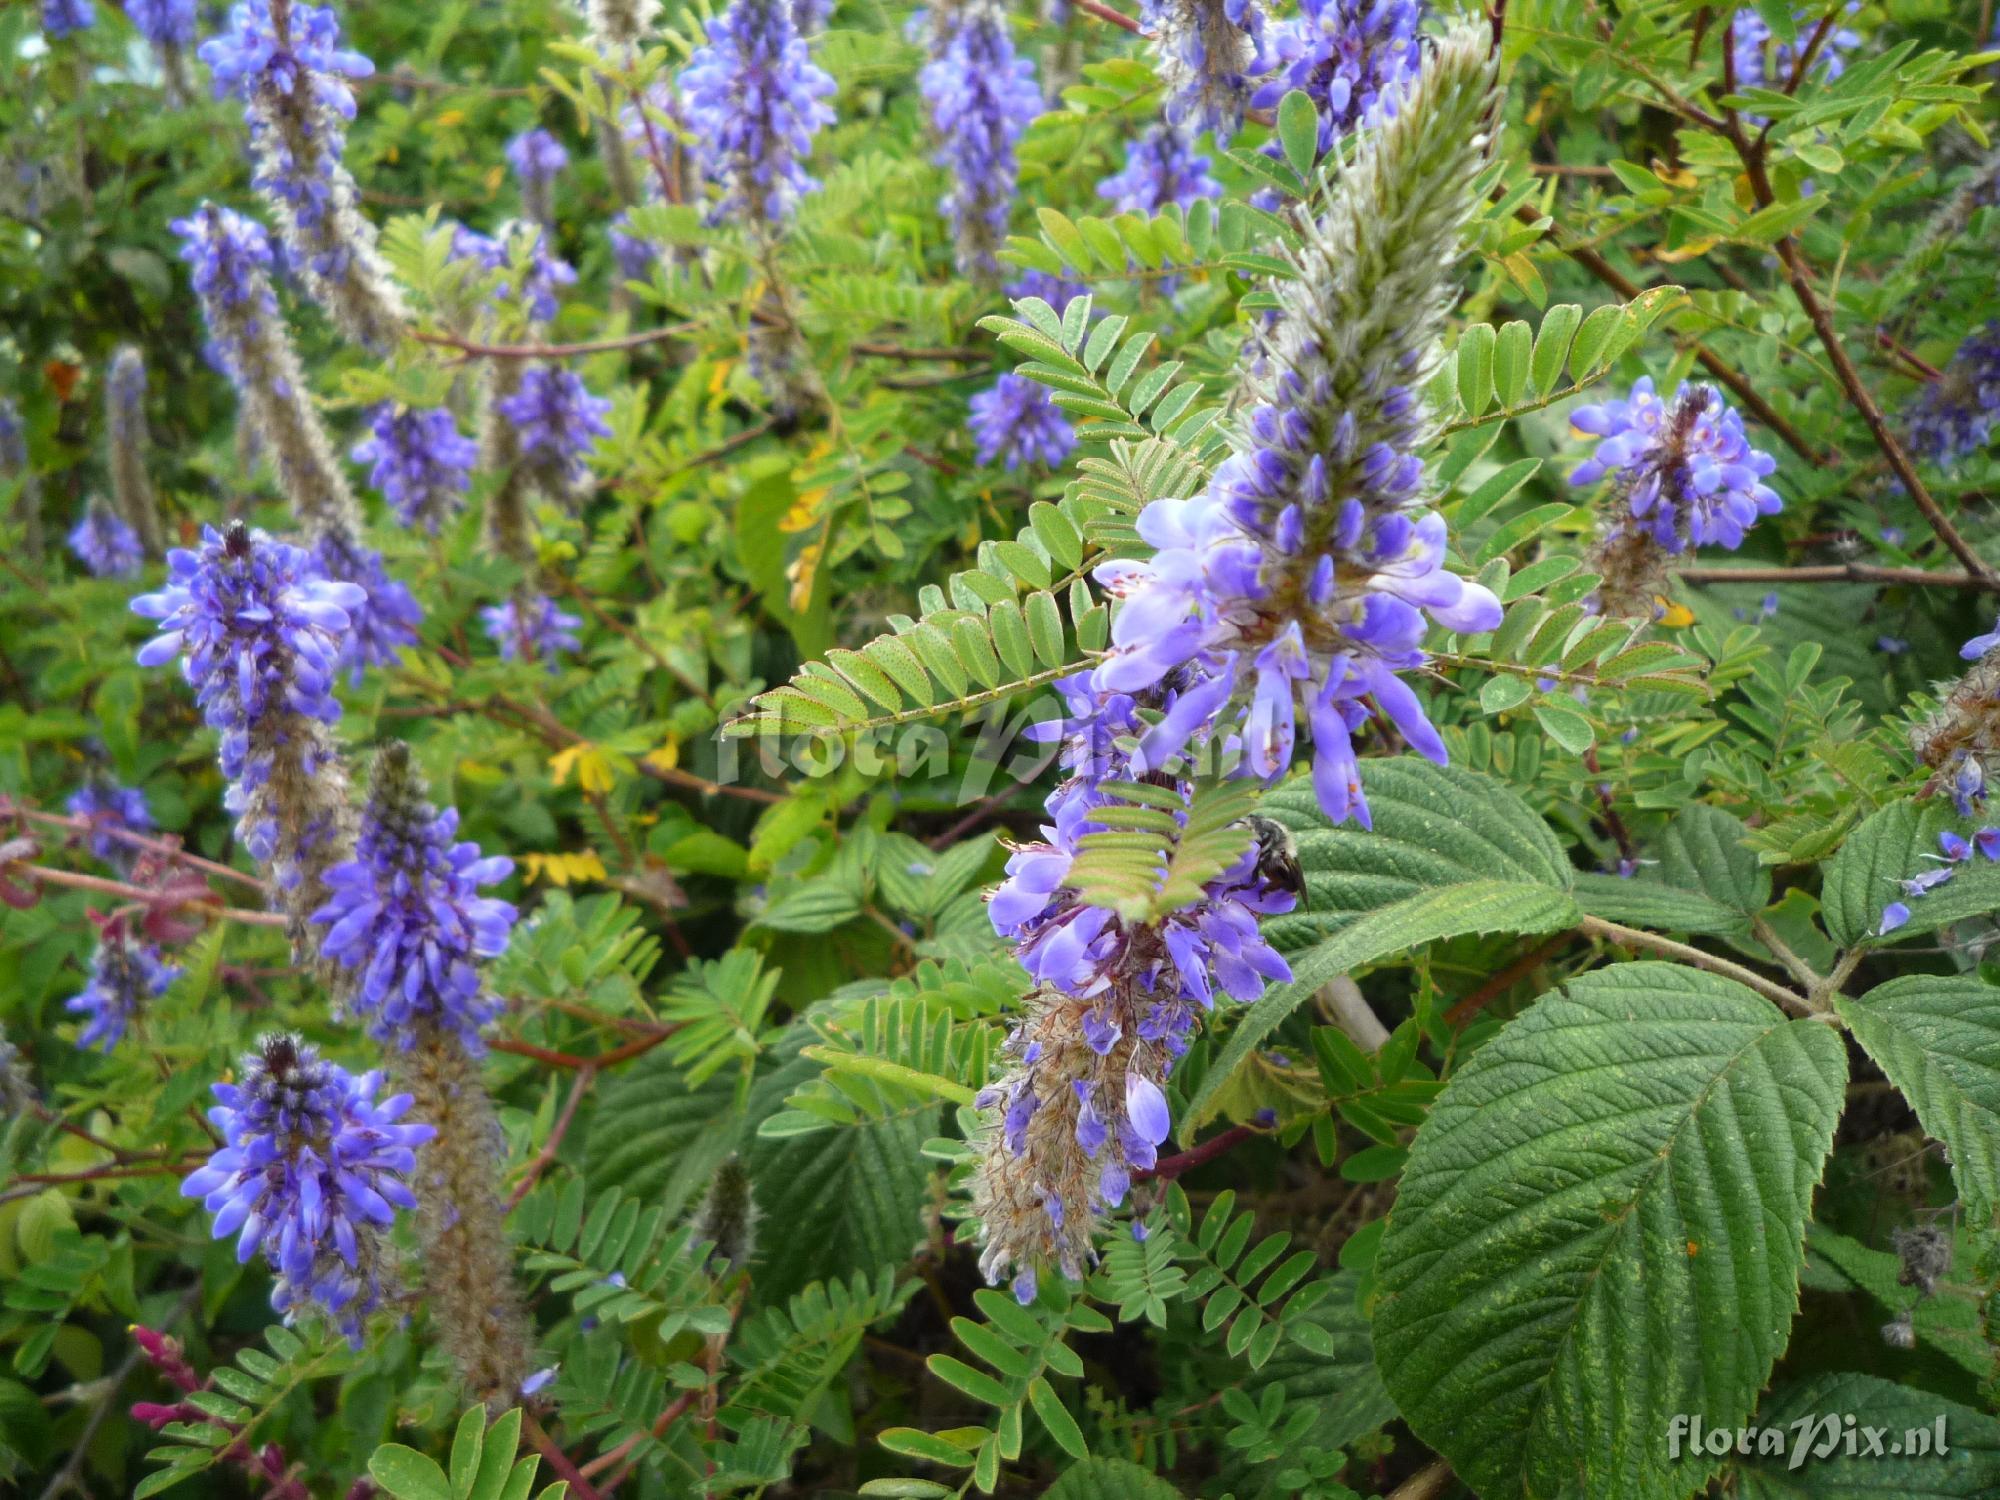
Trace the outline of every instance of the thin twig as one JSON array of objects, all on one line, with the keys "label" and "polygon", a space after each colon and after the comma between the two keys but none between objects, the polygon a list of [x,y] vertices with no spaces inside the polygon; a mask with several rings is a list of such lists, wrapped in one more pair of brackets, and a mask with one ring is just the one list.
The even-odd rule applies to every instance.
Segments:
[{"label": "thin twig", "polygon": [[569,1094],[553,1126],[549,1137],[509,1196],[506,1206],[511,1210],[526,1196],[546,1169],[554,1162],[583,1097],[589,1090],[597,1075],[597,1065],[593,1060],[577,1069]]},{"label": "thin twig", "polygon": [[1969,589],[2000,594],[2000,578],[1957,572],[1849,563],[1792,567],[1688,567],[1674,570],[1681,580],[1696,585],[1743,583],[1801,584],[1812,583],[1873,583],[1906,585],[1924,588]]}]

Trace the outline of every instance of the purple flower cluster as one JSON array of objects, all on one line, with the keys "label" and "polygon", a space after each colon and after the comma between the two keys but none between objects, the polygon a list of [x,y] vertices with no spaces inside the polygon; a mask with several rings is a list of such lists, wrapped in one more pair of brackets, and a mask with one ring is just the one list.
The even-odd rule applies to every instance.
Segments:
[{"label": "purple flower cluster", "polygon": [[101,939],[92,961],[90,978],[85,988],[66,1003],[65,1009],[72,1014],[90,1018],[76,1041],[81,1048],[101,1047],[106,1053],[115,1047],[147,1000],[161,995],[183,972],[179,966],[162,963],[157,947],[133,943],[121,934],[107,932]]},{"label": "purple flower cluster", "polygon": [[532,216],[546,226],[552,221],[552,196],[555,179],[568,166],[569,154],[554,136],[544,129],[534,128],[516,135],[509,142],[504,152],[519,186],[524,204]]},{"label": "purple flower cluster", "polygon": [[1892,901],[1885,906],[1876,932],[1878,936],[1886,935],[1907,924],[1912,914],[1907,901],[1919,899],[1951,880],[1961,865],[1971,860],[1975,851],[1988,861],[2000,861],[2000,828],[1986,827],[1976,831],[1970,841],[1952,830],[1939,833],[1940,854],[1925,857],[1935,862],[1911,878],[1895,880],[1904,899]]},{"label": "purple flower cluster", "polygon": [[44,34],[49,40],[58,40],[91,27],[94,23],[94,10],[91,0],[41,0],[41,23]]},{"label": "purple flower cluster", "polygon": [[1276,397],[1251,411],[1241,448],[1219,469],[1207,495],[1151,502],[1136,521],[1140,536],[1156,549],[1151,560],[1108,562],[1095,576],[1123,604],[1113,624],[1111,649],[1093,675],[1100,691],[1137,693],[1191,672],[1194,681],[1140,746],[1145,767],[1159,767],[1244,686],[1251,691],[1244,749],[1254,773],[1273,780],[1291,767],[1296,731],[1296,700],[1304,700],[1314,740],[1313,776],[1321,806],[1335,822],[1351,816],[1370,824],[1351,737],[1379,711],[1423,755],[1443,764],[1447,752],[1416,694],[1397,674],[1423,665],[1422,643],[1429,621],[1466,634],[1496,628],[1502,612],[1493,594],[1445,569],[1446,525],[1437,513],[1421,509],[1423,466],[1396,429],[1423,420],[1421,395],[1399,384],[1380,393],[1377,442],[1362,446],[1353,413],[1340,409],[1309,367],[1294,362],[1277,378]]},{"label": "purple flower cluster", "polygon": [[1010,299],[1037,298],[1047,303],[1059,318],[1074,299],[1087,293],[1089,288],[1081,282],[1066,276],[1037,269],[1029,269],[1007,284],[1005,290]]},{"label": "purple flower cluster", "polygon": [[321,951],[327,959],[359,973],[350,1004],[366,1021],[370,1036],[406,1048],[415,1043],[419,1027],[433,1025],[458,1035],[468,1048],[479,1049],[478,1030],[500,1012],[500,1004],[485,988],[476,963],[505,951],[517,911],[510,903],[478,895],[478,889],[508,877],[514,866],[505,856],[483,857],[476,843],[453,841],[460,820],[456,808],[439,811],[424,800],[424,790],[401,744],[382,751],[352,858],[325,873],[330,899],[311,919],[327,928]]},{"label": "purple flower cluster", "polygon": [[252,181],[273,205],[278,226],[311,291],[352,339],[371,350],[390,347],[409,313],[376,253],[374,229],[358,211],[358,190],[342,163],[346,127],[357,113],[351,81],[373,74],[371,60],[341,44],[340,25],[333,10],[301,0],[237,0],[229,12],[229,28],[203,43],[197,54],[212,70],[216,97],[240,97],[257,167]]},{"label": "purple flower cluster", "polygon": [[699,163],[706,178],[720,188],[710,222],[731,218],[771,229],[789,218],[801,196],[818,185],[803,169],[815,134],[835,118],[825,101],[838,91],[833,78],[811,61],[807,45],[799,34],[790,0],[735,0],[708,28],[706,42],[677,78]]},{"label": "purple flower cluster", "polygon": [[1009,939],[1038,990],[1005,1047],[1016,1065],[977,1102],[998,1115],[974,1197],[987,1240],[980,1264],[990,1281],[1013,1272],[1017,1297],[1033,1301],[1038,1267],[1051,1264],[1072,1280],[1084,1274],[1094,1220],[1123,1203],[1135,1172],[1152,1169],[1171,1125],[1163,1085],[1198,1024],[1220,995],[1247,1002],[1292,972],[1260,932],[1259,917],[1291,910],[1295,897],[1261,873],[1255,839],[1245,829],[1243,853],[1186,906],[1155,921],[1133,921],[1081,898],[1070,876],[1090,837],[1117,827],[1104,809],[1121,801],[1117,788],[1141,780],[1186,799],[1194,788],[1149,756],[1158,728],[1191,710],[1206,737],[1214,706],[1205,685],[1128,694],[1102,689],[1084,671],[1058,684],[1064,716],[1036,726],[1032,737],[1057,742],[1066,777],[1048,799],[1043,841],[1016,849],[988,910],[996,932]]},{"label": "purple flower cluster", "polygon": [[232,380],[245,380],[251,339],[258,331],[276,324],[281,316],[268,278],[273,254],[268,236],[257,222],[213,203],[204,203],[190,216],[172,222],[172,231],[184,241],[179,257],[190,265],[193,287],[201,301],[212,338],[212,348]]},{"label": "purple flower cluster", "polygon": [[143,36],[157,48],[185,48],[194,42],[197,29],[197,0],[126,0],[126,13]]},{"label": "purple flower cluster", "polygon": [[954,233],[959,271],[969,276],[992,279],[1000,272],[995,252],[1005,237],[1017,181],[1016,143],[1043,107],[1031,60],[1016,54],[1004,9],[994,0],[966,0],[915,22],[929,24],[932,54],[918,78],[938,147],[933,159],[946,170],[950,186],[939,204]]},{"label": "purple flower cluster", "polygon": [[381,1234],[393,1224],[397,1210],[417,1207],[407,1180],[416,1168],[414,1149],[436,1134],[429,1125],[400,1123],[412,1103],[408,1094],[378,1101],[380,1074],[352,1075],[291,1036],[264,1038],[258,1052],[245,1057],[241,1082],[213,1085],[218,1104],[208,1115],[224,1136],[224,1145],[182,1183],[182,1196],[201,1199],[212,1217],[214,1238],[236,1237],[239,1262],[261,1253],[278,1278],[271,1304],[289,1320],[315,1307],[358,1345],[363,1321],[381,1302]]},{"label": "purple flower cluster", "polygon": [[1097,195],[1111,201],[1116,210],[1152,216],[1169,204],[1185,209],[1198,199],[1219,197],[1222,187],[1208,172],[1209,158],[1195,151],[1188,133],[1171,123],[1157,123],[1131,142],[1123,170],[1098,182]]},{"label": "purple flower cluster", "polygon": [[1142,0],[1140,28],[1151,38],[1168,95],[1164,113],[1168,122],[1196,134],[1211,129],[1218,144],[1227,145],[1241,125],[1250,90],[1246,76],[1263,33],[1264,17],[1254,0]]},{"label": "purple flower cluster", "polygon": [[612,402],[591,395],[579,376],[568,370],[536,365],[523,373],[516,391],[496,401],[496,411],[516,428],[522,459],[570,487],[580,483],[588,474],[588,457],[598,439],[612,435],[605,418]]},{"label": "purple flower cluster", "polygon": [[2000,321],[1989,323],[1963,340],[1939,380],[1926,384],[1909,408],[1907,419],[1909,446],[1945,468],[1988,445],[1995,420],[2000,420]]},{"label": "purple flower cluster", "polygon": [[322,579],[359,588],[364,597],[346,606],[350,626],[342,640],[337,666],[348,670],[350,687],[359,686],[368,665],[395,665],[405,647],[416,644],[424,612],[406,586],[388,575],[381,554],[341,530],[326,530],[311,551],[312,565]]},{"label": "purple flower cluster", "polygon": [[1044,386],[1026,376],[1011,372],[1002,375],[992,388],[971,397],[968,426],[975,440],[978,459],[983,465],[1001,461],[1010,472],[1037,461],[1052,468],[1061,465],[1076,445],[1075,432]]},{"label": "purple flower cluster", "polygon": [[[1249,103],[1257,109],[1274,109],[1287,91],[1303,90],[1319,112],[1319,153],[1324,156],[1342,137],[1396,109],[1398,97],[1416,76],[1422,56],[1418,29],[1423,11],[1421,0],[1302,0],[1298,17],[1268,23],[1259,38],[1258,54],[1250,69],[1255,86]],[[1278,155],[1276,142],[1266,147],[1266,154]]]},{"label": "purple flower cluster", "polygon": [[141,789],[94,778],[80,787],[66,801],[66,809],[71,815],[87,819],[92,825],[89,846],[94,856],[104,862],[122,865],[128,862],[130,847],[106,831],[114,828],[146,833],[155,827],[146,796]]},{"label": "purple flower cluster", "polygon": [[503,660],[538,660],[546,662],[549,672],[558,671],[559,657],[579,651],[581,643],[576,631],[581,622],[579,617],[559,609],[551,598],[535,592],[480,610],[487,637],[494,641]]},{"label": "purple flower cluster", "polygon": [[1750,445],[1741,418],[1713,386],[1683,384],[1669,403],[1657,397],[1651,377],[1640,377],[1627,398],[1578,408],[1570,417],[1572,426],[1599,439],[1595,452],[1571,473],[1570,483],[1585,487],[1609,476],[1619,485],[1630,522],[1671,555],[1700,544],[1736,549],[1759,518],[1781,510],[1781,498],[1762,481],[1776,469],[1776,460]]},{"label": "purple flower cluster", "polygon": [[68,547],[95,578],[132,578],[141,572],[144,560],[143,547],[137,532],[100,499],[94,498],[87,505],[84,517],[68,534]]},{"label": "purple flower cluster", "polygon": [[460,433],[449,408],[412,408],[384,401],[369,414],[369,435],[350,451],[355,462],[370,465],[369,482],[384,495],[400,523],[435,534],[442,522],[462,509],[479,452],[476,443]]},{"label": "purple flower cluster", "polygon": [[[349,611],[367,604],[368,594],[355,584],[325,579],[306,552],[234,523],[225,534],[206,527],[201,548],[169,552],[167,587],[132,600],[133,612],[159,622],[160,633],[137,654],[140,665],[157,666],[182,654],[184,675],[208,724],[220,733],[220,766],[233,785],[226,805],[239,813],[270,775],[278,746],[289,738],[277,721],[290,716],[330,725],[341,713],[331,688],[350,625]],[[276,830],[260,825],[242,831],[258,858],[270,858]]]}]

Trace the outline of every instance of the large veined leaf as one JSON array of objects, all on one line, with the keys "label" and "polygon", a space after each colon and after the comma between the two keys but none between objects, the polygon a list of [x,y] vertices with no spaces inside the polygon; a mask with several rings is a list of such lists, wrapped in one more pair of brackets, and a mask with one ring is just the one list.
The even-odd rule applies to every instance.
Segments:
[{"label": "large veined leaf", "polygon": [[1972,977],[1912,975],[1878,986],[1859,999],[1841,997],[1836,1003],[1839,1015],[1915,1110],[1926,1132],[1946,1146],[1960,1194],[1984,1217],[2000,1205],[2000,989]]},{"label": "large veined leaf", "polygon": [[1043,1500],[1180,1500],[1180,1491],[1145,1468],[1123,1459],[1103,1457],[1091,1457],[1071,1465],[1055,1484],[1043,1492]]},{"label": "large veined leaf", "polygon": [[1604,874],[1582,873],[1576,879],[1575,897],[1582,911],[1595,917],[1655,931],[1715,934],[1739,932],[1748,924],[1736,910],[1698,891],[1685,890],[1657,881],[1643,881]]},{"label": "large veined leaf", "polygon": [[710,1076],[697,1088],[689,1089],[678,1066],[660,1049],[629,1064],[600,1086],[585,1145],[586,1176],[595,1190],[615,1187],[677,1215],[699,1198],[719,1163],[740,1144],[746,1130],[737,1104],[738,1074],[729,1068]]},{"label": "large veined leaf", "polygon": [[[768,1305],[789,1297],[813,1281],[838,1279],[905,1263],[923,1239],[927,1168],[922,1142],[939,1132],[939,1105],[928,1101],[887,1117],[860,1116],[852,1123],[829,1130],[754,1140],[747,1149],[751,1180],[762,1223],[753,1280],[758,1301]],[[821,1064],[803,1056],[790,1059],[760,1082],[750,1110],[754,1121],[778,1109],[789,1094],[821,1072]]]},{"label": "large veined leaf", "polygon": [[1579,903],[1591,915],[1655,930],[1744,935],[1750,931],[1750,918],[1770,902],[1771,875],[1742,843],[1746,830],[1740,819],[1721,809],[1695,803],[1674,816],[1632,879],[1598,875],[1579,875],[1576,886]]},{"label": "large veined leaf", "polygon": [[1837,1034],[1822,1022],[1789,1019],[1739,984],[1690,969],[1648,961],[1601,969],[1541,999],[1454,1075],[1417,1136],[1376,1264],[1382,1292],[1373,1323],[1377,1364],[1404,1417],[1485,1499],[1566,1494],[1666,1500],[1695,1492],[1722,1460],[1667,1456],[1662,1437],[1676,1412],[1734,1427],[1747,1416],[1785,1342],[1795,1308],[1805,1223],[1843,1099],[1846,1055]]},{"label": "large veined leaf", "polygon": [[[1980,1500],[2000,1492],[2000,1419],[1924,1391],[1864,1373],[1828,1373],[1775,1392],[1758,1411],[1756,1426],[1782,1435],[1782,1453],[1761,1452],[1738,1462],[1738,1494],[1745,1500]],[[1847,1418],[1855,1423],[1850,1454]],[[1937,1451],[1941,1421],[1944,1451]]]},{"label": "large veined leaf", "polygon": [[2000,912],[2000,865],[1975,858],[1960,867],[1950,882],[1916,898],[1903,898],[1896,883],[1938,866],[1938,833],[1953,828],[1969,836],[1970,830],[1942,803],[1921,808],[1902,801],[1873,814],[1850,835],[1826,869],[1821,897],[1828,932],[1841,946],[1852,946],[1877,935],[1885,905],[1903,899],[1911,912],[1908,921],[1891,934],[1898,939],[1919,935],[1970,917]]},{"label": "large veined leaf", "polygon": [[1294,835],[1308,887],[1308,900],[1297,912],[1265,923],[1266,934],[1283,950],[1304,947],[1365,914],[1426,890],[1477,880],[1504,881],[1568,890],[1574,878],[1562,846],[1544,823],[1504,782],[1459,767],[1440,767],[1413,755],[1361,762],[1361,778],[1372,816],[1370,829],[1353,822],[1331,825],[1319,808],[1309,777],[1296,777],[1266,799],[1260,811],[1286,825]]},{"label": "large veined leaf", "polygon": [[1568,892],[1544,886],[1494,880],[1473,880],[1421,892],[1356,919],[1310,950],[1292,956],[1293,982],[1272,986],[1237,1020],[1227,1042],[1184,1113],[1181,1133],[1184,1140],[1210,1115],[1234,1071],[1278,1025],[1328,980],[1361,965],[1441,939],[1488,932],[1545,933],[1572,926],[1581,914]]}]

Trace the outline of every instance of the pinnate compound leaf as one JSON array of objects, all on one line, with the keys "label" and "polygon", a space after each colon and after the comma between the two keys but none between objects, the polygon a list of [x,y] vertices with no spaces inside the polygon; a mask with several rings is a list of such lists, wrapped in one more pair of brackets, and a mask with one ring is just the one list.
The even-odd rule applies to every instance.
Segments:
[{"label": "pinnate compound leaf", "polygon": [[[1744,1500],[1976,1500],[2000,1492],[2000,1419],[1919,1389],[1859,1372],[1825,1373],[1775,1391],[1758,1411],[1757,1426],[1782,1432],[1786,1446],[1782,1455],[1761,1454],[1738,1462],[1737,1494]],[[1812,1456],[1827,1440],[1836,1423],[1841,1438],[1824,1457]],[[1846,1420],[1851,1415],[1856,1426],[1856,1454],[1847,1453]],[[1804,1461],[1792,1467],[1794,1450],[1803,1435],[1809,1446]],[[1883,1452],[1872,1451],[1864,1434],[1874,1428]],[[1940,1418],[1946,1452],[1936,1451]],[[1930,1452],[1916,1452],[1927,1437]]]},{"label": "pinnate compound leaf", "polygon": [[1717,1426],[1743,1423],[1785,1343],[1797,1301],[1805,1222],[1843,1100],[1846,1056],[1836,1032],[1819,1021],[1791,1020],[1738,984],[1673,964],[1631,963],[1592,973],[1545,997],[1474,1056],[1444,1089],[1417,1138],[1376,1264],[1382,1292],[1374,1323],[1377,1365],[1406,1419],[1487,1500],[1516,1495],[1617,1495],[1623,1500],[1676,1500],[1701,1488],[1721,1458],[1668,1459],[1663,1436],[1674,1413],[1700,1412]]},{"label": "pinnate compound leaf", "polygon": [[1968,976],[1912,975],[1876,987],[1860,999],[1839,997],[1836,1008],[1859,1042],[1914,1108],[1925,1131],[1948,1149],[1954,1180],[1978,1220],[1988,1218],[2000,1203],[2000,989]]}]

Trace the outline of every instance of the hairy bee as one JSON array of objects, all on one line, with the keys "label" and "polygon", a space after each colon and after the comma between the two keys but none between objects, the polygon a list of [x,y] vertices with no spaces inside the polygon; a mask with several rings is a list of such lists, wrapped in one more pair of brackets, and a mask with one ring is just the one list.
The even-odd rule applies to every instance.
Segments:
[{"label": "hairy bee", "polygon": [[1241,821],[1255,839],[1257,854],[1257,873],[1271,884],[1296,896],[1302,909],[1308,904],[1307,885],[1298,858],[1296,843],[1289,829],[1274,819],[1260,815],[1252,815]]}]

